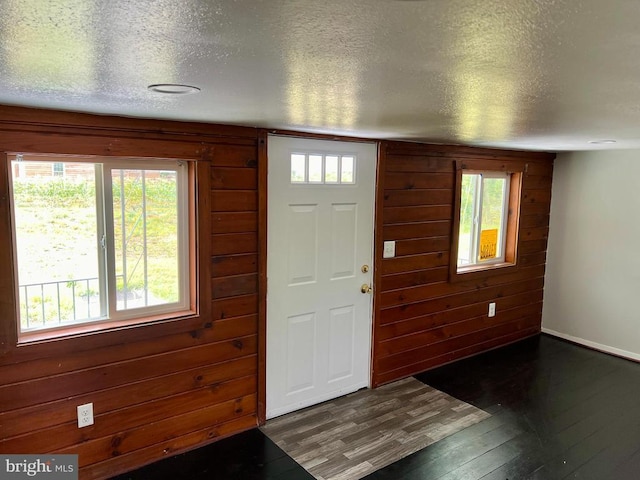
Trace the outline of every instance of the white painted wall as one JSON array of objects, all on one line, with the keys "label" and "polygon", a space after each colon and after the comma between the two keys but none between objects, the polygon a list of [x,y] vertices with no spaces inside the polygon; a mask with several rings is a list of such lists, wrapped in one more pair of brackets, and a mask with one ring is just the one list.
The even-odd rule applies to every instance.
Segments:
[{"label": "white painted wall", "polygon": [[550,226],[542,325],[544,331],[606,351],[631,358],[640,359],[640,150],[618,150],[569,153],[559,154],[554,165]]}]

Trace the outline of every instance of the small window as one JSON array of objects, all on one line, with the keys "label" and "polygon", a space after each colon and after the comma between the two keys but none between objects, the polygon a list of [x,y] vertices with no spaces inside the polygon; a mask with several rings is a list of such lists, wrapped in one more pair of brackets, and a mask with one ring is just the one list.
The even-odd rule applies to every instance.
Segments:
[{"label": "small window", "polygon": [[64,176],[64,163],[60,162],[54,162],[53,165],[53,175],[56,176]]},{"label": "small window", "polygon": [[452,276],[460,274],[515,265],[520,195],[521,172],[509,172],[486,169],[481,170],[459,169],[457,179],[456,211],[452,249]]},{"label": "small window", "polygon": [[333,155],[311,154],[293,153],[291,156],[291,184],[356,184],[356,158],[352,155]]},{"label": "small window", "polygon": [[[190,252],[188,190],[188,166],[186,162],[172,160],[110,159],[99,164],[92,159],[49,157],[46,161],[37,156],[19,155],[12,158],[12,198],[18,282],[20,333],[75,326],[98,321],[139,320],[154,316],[187,311],[190,307]],[[26,165],[26,171],[46,172],[48,167],[49,175],[17,176],[16,162]],[[58,164],[65,176],[58,176]]]},{"label": "small window", "polygon": [[457,262],[458,267],[474,265],[504,262],[506,222],[508,211],[509,185],[509,174],[496,172],[462,173],[462,186],[460,204],[460,225]]}]

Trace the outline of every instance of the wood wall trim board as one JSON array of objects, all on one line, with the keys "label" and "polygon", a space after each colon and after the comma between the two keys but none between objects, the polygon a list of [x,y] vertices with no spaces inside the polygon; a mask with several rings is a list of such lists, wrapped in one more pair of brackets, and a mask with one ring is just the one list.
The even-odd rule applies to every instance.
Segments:
[{"label": "wood wall trim board", "polygon": [[193,231],[196,233],[195,258],[191,257],[191,263],[197,266],[196,277],[197,298],[192,298],[192,303],[197,302],[198,314],[204,319],[206,324],[209,324],[211,315],[211,303],[209,297],[211,290],[211,267],[210,263],[211,251],[209,241],[211,234],[211,225],[209,221],[211,209],[210,199],[207,193],[211,190],[210,177],[210,166],[204,162],[195,165],[195,181],[197,209],[191,221],[195,223]]},{"label": "wood wall trim board", "polygon": [[550,218],[548,214],[540,213],[524,215],[520,215],[520,228],[543,228],[548,227]]},{"label": "wood wall trim board", "polygon": [[0,361],[4,359],[5,355],[13,349],[13,344],[17,336],[17,323],[2,320],[14,317],[17,307],[14,266],[12,226],[12,219],[10,203],[10,190],[9,171],[7,155],[1,151],[0,156],[0,247],[0,264],[5,266],[0,272],[0,289],[7,294],[0,296]]},{"label": "wood wall trim board", "polygon": [[387,172],[400,172],[421,173],[449,173],[452,169],[452,158],[443,158],[436,156],[418,155],[420,156],[410,156],[391,153],[387,156],[386,169]]},{"label": "wood wall trim board", "polygon": [[544,239],[526,241],[520,240],[519,248],[519,252],[521,255],[533,253],[546,252],[547,248],[547,238],[542,238]]},{"label": "wood wall trim board", "polygon": [[253,139],[249,145],[227,144],[216,144],[208,145],[208,150],[210,153],[210,159],[213,167],[223,167],[242,168],[257,169],[258,159],[257,161],[256,143],[257,139]]},{"label": "wood wall trim board", "polygon": [[450,189],[443,188],[441,189],[386,190],[384,194],[384,207],[412,206],[431,205],[451,205],[451,199],[454,192]]},{"label": "wood wall trim board", "polygon": [[456,158],[467,157],[474,158],[511,159],[525,158],[529,161],[548,161],[555,158],[555,154],[546,152],[520,151],[492,148],[482,148],[473,146],[455,145],[414,143],[398,141],[390,141],[388,145],[388,150],[391,154],[396,155],[439,156]]},{"label": "wood wall trim board", "polygon": [[412,239],[396,241],[396,256],[399,257],[410,255],[444,252],[448,251],[450,243],[450,237],[447,235],[442,235],[440,236]]},{"label": "wood wall trim board", "polygon": [[258,232],[258,216],[257,212],[247,211],[249,212],[212,212],[211,217],[211,224],[212,234],[245,233]]},{"label": "wood wall trim board", "polygon": [[374,386],[376,373],[375,372],[375,360],[378,355],[377,350],[378,342],[377,337],[379,329],[380,315],[380,295],[382,291],[382,268],[384,244],[384,216],[383,212],[386,176],[388,143],[385,140],[378,143],[377,151],[376,180],[374,210],[374,240],[373,281],[372,318],[371,347],[370,376],[370,385]]},{"label": "wood wall trim board", "polygon": [[552,181],[552,176],[534,175],[528,174],[523,177],[523,189],[547,189],[551,187]]},{"label": "wood wall trim board", "polygon": [[29,127],[44,129],[66,128],[101,132],[106,131],[121,134],[128,132],[134,132],[139,135],[145,133],[163,136],[174,134],[182,137],[197,135],[226,140],[236,137],[240,139],[248,137],[250,139],[255,138],[255,129],[239,126],[215,125],[204,123],[161,120],[104,115],[100,115],[45,109],[30,108],[4,105],[0,105],[0,129],[16,128],[23,131]]},{"label": "wood wall trim board", "polygon": [[257,313],[258,294],[253,294],[243,296],[216,300],[212,301],[212,319],[214,322],[218,319],[230,318]]},{"label": "wood wall trim board", "polygon": [[437,236],[447,236],[451,235],[451,230],[452,220],[444,221],[433,221],[414,223],[395,224],[389,225],[383,224],[382,233],[384,240],[406,240],[430,238]]},{"label": "wood wall trim board", "polygon": [[256,191],[258,187],[258,181],[254,168],[232,167],[218,167],[212,166],[210,172],[210,179],[211,185],[214,190],[249,190]]},{"label": "wood wall trim board", "polygon": [[433,173],[411,172],[392,172],[385,175],[385,188],[389,190],[402,190],[425,189],[454,189],[454,180],[450,173]]},{"label": "wood wall trim board", "polygon": [[447,281],[449,274],[448,266],[439,267],[394,274],[383,275],[381,282],[382,291],[396,290],[434,283],[438,283]]},{"label": "wood wall trim board", "polygon": [[343,142],[370,143],[372,144],[378,142],[378,140],[369,138],[327,134],[310,132],[304,132],[282,129],[262,129],[259,131],[264,132],[266,138],[270,135],[303,138],[310,139],[325,140]]},{"label": "wood wall trim board", "polygon": [[450,220],[452,213],[452,209],[451,205],[421,205],[417,206],[408,206],[386,207],[383,209],[383,213],[386,225],[397,224],[418,223],[427,221],[446,220]]},{"label": "wood wall trim board", "polygon": [[241,254],[221,256],[215,256],[211,257],[211,274],[212,278],[231,276],[253,273],[258,269],[258,254],[254,253],[249,253],[247,254]]},{"label": "wood wall trim board", "polygon": [[156,139],[122,138],[91,136],[79,136],[75,134],[39,134],[35,136],[21,132],[0,131],[0,141],[3,151],[21,153],[46,153],[62,155],[68,154],[105,157],[118,156],[166,158],[173,158],[189,160],[201,160],[206,155],[206,148],[201,144],[193,144]]},{"label": "wood wall trim board", "polygon": [[259,130],[258,135],[258,259],[258,360],[257,411],[258,424],[263,425],[266,421],[266,349],[267,341],[266,337],[267,327],[267,264],[268,260],[267,239],[268,220],[267,216],[268,208],[268,138],[266,130]]},{"label": "wood wall trim board", "polygon": [[257,211],[257,192],[254,190],[212,190],[210,194],[211,198],[212,212],[236,212]]},{"label": "wood wall trim board", "polygon": [[259,292],[258,291],[258,273],[251,273],[242,275],[228,276],[220,278],[216,278],[211,281],[212,298],[216,299],[230,297],[241,296]]},{"label": "wood wall trim board", "polygon": [[257,232],[252,232],[248,233],[216,234],[211,235],[211,254],[215,256],[248,253],[256,253],[258,249],[258,236]]},{"label": "wood wall trim board", "polygon": [[406,273],[445,266],[449,264],[449,253],[443,251],[430,253],[399,256],[393,258],[383,259],[382,264],[382,272],[384,276],[392,274]]}]

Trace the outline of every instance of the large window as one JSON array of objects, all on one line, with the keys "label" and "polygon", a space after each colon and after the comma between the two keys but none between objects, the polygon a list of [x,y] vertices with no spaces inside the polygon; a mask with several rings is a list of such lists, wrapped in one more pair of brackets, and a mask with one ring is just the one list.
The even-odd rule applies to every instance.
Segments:
[{"label": "large window", "polygon": [[12,197],[16,269],[18,279],[20,334],[102,321],[132,321],[187,311],[190,307],[190,245],[188,164],[174,160],[110,159],[100,163],[94,158],[26,155],[13,155],[12,160]]},{"label": "large window", "polygon": [[452,265],[451,272],[454,276],[462,274],[515,265],[518,230],[518,221],[522,172],[509,172],[501,170],[460,168],[457,175],[454,235],[452,242]]}]

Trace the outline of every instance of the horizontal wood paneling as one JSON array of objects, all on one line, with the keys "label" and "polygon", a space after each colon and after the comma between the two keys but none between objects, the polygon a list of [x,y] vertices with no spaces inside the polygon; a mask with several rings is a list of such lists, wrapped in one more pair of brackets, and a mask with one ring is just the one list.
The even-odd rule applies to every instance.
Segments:
[{"label": "horizontal wood paneling", "polygon": [[[131,404],[133,399],[137,403],[143,403],[177,394],[191,389],[214,384],[235,378],[257,374],[255,355],[249,355],[232,360],[211,365],[205,365],[171,374],[152,378],[96,392],[65,398],[57,401],[42,403],[29,407],[0,413],[0,425],[2,425],[2,439],[52,427],[61,423],[76,421],[76,410],[68,407],[70,401],[78,405],[94,402],[95,415],[124,408]],[[23,418],[29,418],[29,422],[22,422]],[[255,329],[255,321],[250,327]]]},{"label": "horizontal wood paneling", "polygon": [[[396,258],[378,259],[381,271],[375,300],[373,384],[378,385],[516,340],[539,331],[540,327],[553,163],[553,155],[530,152],[516,152],[451,146],[408,144],[390,141],[386,145],[384,170],[382,179],[384,204],[378,208],[382,218],[382,240],[396,240]],[[523,178],[517,266],[470,280],[449,282],[449,262],[454,200],[455,160],[481,160],[492,167],[507,171],[517,166],[525,171]],[[497,312],[495,317],[487,317],[488,302],[496,302]]]},{"label": "horizontal wood paneling", "polygon": [[211,252],[213,256],[220,256],[247,253],[257,253],[258,236],[256,231],[250,233],[238,233],[230,234],[212,235],[211,240]]},{"label": "horizontal wood paneling", "polygon": [[141,465],[147,464],[164,457],[168,458],[176,454],[211,442],[219,438],[223,438],[232,434],[255,426],[255,415],[251,414],[236,419],[221,423],[175,438],[162,439],[157,443],[130,453],[112,457],[108,460],[93,464],[84,468],[83,472],[86,478],[108,478],[113,476],[114,472],[131,470]]},{"label": "horizontal wood paneling", "polygon": [[257,232],[257,212],[251,211],[245,212],[214,212],[211,216],[212,228],[211,230],[213,234],[242,233],[249,232]]},{"label": "horizontal wood paneling", "polygon": [[257,188],[257,178],[255,169],[249,168],[235,168],[213,167],[211,169],[211,185],[213,189],[221,190],[226,189],[237,190],[235,189],[246,190],[250,190],[255,191]]},{"label": "horizontal wood paneling", "polygon": [[425,239],[423,238],[449,236],[451,232],[451,220],[445,221],[437,221],[388,225],[384,225],[383,230],[383,240],[389,240]]},{"label": "horizontal wood paneling", "polygon": [[220,277],[244,274],[255,272],[257,267],[257,254],[241,254],[237,255],[217,256],[211,258],[211,268],[213,277]]},{"label": "horizontal wood paneling", "polygon": [[9,441],[0,443],[0,447],[6,452],[8,446],[18,451],[55,452],[65,447],[77,445],[87,440],[110,436],[119,432],[129,430],[166,419],[174,418],[176,405],[180,403],[180,412],[185,413],[203,409],[211,405],[224,402],[237,397],[251,394],[255,389],[255,377],[251,376],[231,380],[222,383],[185,392],[102,414],[94,414],[95,424],[78,430],[76,422],[63,423],[50,428],[13,438]]},{"label": "horizontal wood paneling", "polygon": [[[199,314],[182,320],[169,321],[16,347],[14,339],[0,349],[0,452],[41,453],[79,453],[81,478],[106,478],[183,450],[201,445],[257,425],[258,345],[258,166],[256,129],[95,116],[5,107],[0,107],[0,151],[171,157],[197,160],[200,251],[204,256],[198,260],[200,295]],[[14,315],[10,295],[14,279],[5,273],[0,276],[0,304],[10,307],[0,310],[3,342],[9,339]],[[77,429],[76,406],[90,401],[94,406],[95,425]],[[0,249],[10,248],[7,212],[0,211]]]}]

